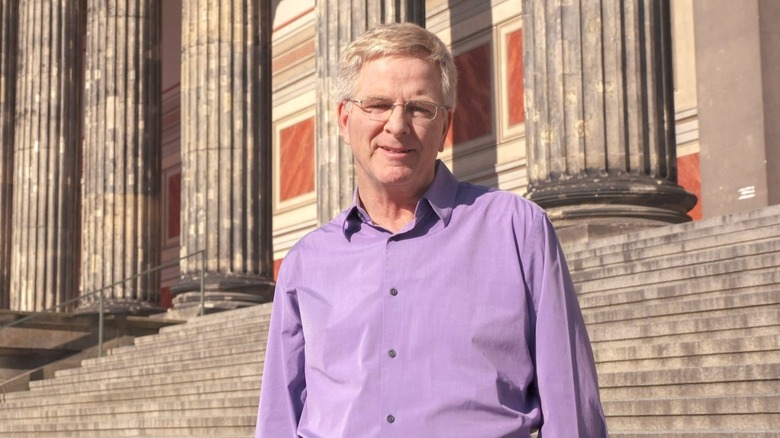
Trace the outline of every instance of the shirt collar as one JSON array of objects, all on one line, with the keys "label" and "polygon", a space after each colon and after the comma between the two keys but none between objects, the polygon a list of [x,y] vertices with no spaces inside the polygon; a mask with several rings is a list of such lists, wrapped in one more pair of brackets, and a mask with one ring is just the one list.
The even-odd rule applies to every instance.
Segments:
[{"label": "shirt collar", "polygon": [[[437,160],[434,179],[418,203],[417,211],[421,208],[419,202],[426,201],[430,206],[433,211],[440,219],[446,228],[450,220],[458,189],[458,181],[447,167],[441,160]],[[353,232],[359,228],[359,222],[369,222],[369,216],[362,207],[360,207],[357,189],[353,192],[353,203],[347,210],[342,223],[342,231],[348,239]]]}]

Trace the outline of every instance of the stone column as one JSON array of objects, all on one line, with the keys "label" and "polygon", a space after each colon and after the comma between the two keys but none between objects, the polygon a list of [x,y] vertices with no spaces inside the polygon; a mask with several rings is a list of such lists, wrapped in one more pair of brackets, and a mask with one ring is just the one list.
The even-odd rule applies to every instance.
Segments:
[{"label": "stone column", "polygon": [[14,157],[11,281],[11,309],[22,311],[40,311],[77,296],[80,234],[80,203],[79,190],[81,123],[82,117],[80,97],[82,85],[80,36],[82,32],[81,21],[81,0],[21,0],[19,4],[19,38]]},{"label": "stone column", "polygon": [[354,39],[368,29],[382,23],[391,22],[413,22],[425,26],[425,2],[421,0],[375,0],[363,1],[323,0],[318,4],[317,29],[318,77],[317,120],[317,175],[318,219],[320,223],[325,223],[335,216],[352,202],[354,187],[354,172],[351,152],[342,141],[338,129],[335,95],[335,89],[337,66],[341,51]]},{"label": "stone column", "polygon": [[526,137],[528,164],[529,198],[546,209],[557,226],[584,225],[576,233],[610,234],[653,225],[690,221],[686,214],[694,205],[696,198],[677,185],[669,3],[664,0],[603,0],[583,2],[524,0],[524,47],[526,111]]},{"label": "stone column", "polygon": [[0,0],[0,309],[8,309],[10,302],[10,293],[11,231],[13,174],[14,122],[16,75],[16,37],[18,30],[18,0]]},{"label": "stone column", "polygon": [[[109,0],[87,2],[84,162],[82,222],[81,294],[85,295],[158,266],[160,262],[160,81],[160,4],[158,0]],[[159,275],[155,272],[122,283],[104,291],[105,310],[116,313],[150,313],[163,311],[158,305]],[[98,296],[84,298],[80,305],[80,312],[98,311]]]},{"label": "stone column", "polygon": [[[182,213],[181,255],[185,256],[206,249],[205,274],[207,307],[215,309],[228,309],[268,301],[272,298],[273,281],[271,218],[271,7],[268,2],[245,0],[230,2],[188,0],[183,2],[182,61],[181,95]],[[174,307],[178,309],[198,305],[201,270],[200,257],[183,259],[180,265],[182,276],[175,289]]]}]

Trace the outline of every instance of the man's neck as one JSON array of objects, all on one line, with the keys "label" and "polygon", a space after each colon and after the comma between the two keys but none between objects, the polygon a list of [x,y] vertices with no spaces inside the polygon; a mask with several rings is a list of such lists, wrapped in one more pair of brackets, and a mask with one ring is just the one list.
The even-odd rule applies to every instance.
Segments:
[{"label": "man's neck", "polygon": [[389,193],[387,191],[364,189],[358,187],[358,197],[362,206],[375,224],[395,233],[400,230],[413,219],[416,207],[421,195],[405,196]]}]

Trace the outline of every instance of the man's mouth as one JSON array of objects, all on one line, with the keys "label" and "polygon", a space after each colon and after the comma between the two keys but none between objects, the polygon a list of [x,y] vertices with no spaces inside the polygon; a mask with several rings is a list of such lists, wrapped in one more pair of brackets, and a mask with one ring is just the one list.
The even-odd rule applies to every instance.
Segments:
[{"label": "man's mouth", "polygon": [[410,150],[412,149],[396,148],[389,147],[383,146],[379,146],[379,149],[381,149],[387,152],[397,154],[406,154],[412,151]]}]

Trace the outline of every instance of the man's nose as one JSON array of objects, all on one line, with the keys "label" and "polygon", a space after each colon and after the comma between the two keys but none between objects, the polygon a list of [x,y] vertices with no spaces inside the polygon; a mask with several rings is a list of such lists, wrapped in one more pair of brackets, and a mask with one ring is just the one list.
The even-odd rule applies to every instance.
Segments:
[{"label": "man's nose", "polygon": [[385,130],[392,133],[408,133],[409,127],[409,122],[408,117],[405,111],[405,104],[395,103],[391,109],[388,119],[385,124]]}]

